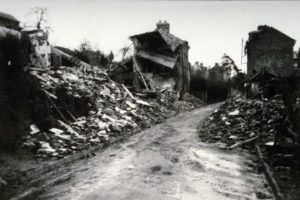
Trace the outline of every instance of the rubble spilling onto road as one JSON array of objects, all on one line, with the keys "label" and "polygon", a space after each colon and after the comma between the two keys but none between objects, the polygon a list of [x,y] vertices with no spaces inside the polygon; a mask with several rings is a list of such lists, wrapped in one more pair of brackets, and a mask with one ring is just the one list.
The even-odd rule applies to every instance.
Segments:
[{"label": "rubble spilling onto road", "polygon": [[206,120],[200,131],[200,137],[203,141],[214,142],[218,142],[222,143],[221,147],[232,149],[233,148],[238,147],[256,140],[261,144],[273,146],[275,139],[275,137],[283,122],[286,115],[286,109],[280,95],[276,96],[271,99],[258,100],[242,98],[230,98]]},{"label": "rubble spilling onto road", "polygon": [[62,157],[94,145],[111,143],[112,139],[124,136],[129,133],[149,127],[154,124],[163,122],[168,116],[176,111],[180,111],[189,110],[199,106],[202,102],[193,98],[189,101],[185,100],[180,101],[176,101],[176,93],[171,90],[162,90],[150,95],[143,93],[131,93],[124,85],[118,84],[112,81],[105,72],[96,67],[62,67],[43,69],[32,66],[26,68],[31,84],[34,89],[32,101],[34,105],[33,115],[33,119],[30,126],[30,133],[24,139],[22,146],[35,152],[40,157]]},{"label": "rubble spilling onto road", "polygon": [[[284,195],[285,199],[293,199],[294,196],[299,196],[299,166],[297,163],[297,138],[296,133],[292,131],[292,125],[291,118],[287,113],[287,109],[281,96],[277,95],[270,99],[266,99],[260,100],[256,99],[236,98],[230,98],[206,120],[200,130],[200,140],[215,143],[222,149],[227,150],[238,148],[243,148],[254,154],[258,155],[259,160],[268,164],[266,171],[273,185],[277,182],[277,184]],[[258,149],[260,149],[258,154]]]}]

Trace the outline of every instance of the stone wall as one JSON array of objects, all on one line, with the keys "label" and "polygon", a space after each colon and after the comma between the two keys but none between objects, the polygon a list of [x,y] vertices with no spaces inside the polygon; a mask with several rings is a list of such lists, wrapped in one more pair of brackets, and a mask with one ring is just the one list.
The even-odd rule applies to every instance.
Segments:
[{"label": "stone wall", "polygon": [[248,43],[247,52],[248,58],[247,69],[247,73],[251,76],[260,71],[264,68],[266,68],[271,72],[279,75],[285,77],[292,75],[293,71],[293,51],[294,41],[286,38],[284,35],[277,34],[270,31],[265,32],[261,33],[260,32],[258,37],[254,38]]}]

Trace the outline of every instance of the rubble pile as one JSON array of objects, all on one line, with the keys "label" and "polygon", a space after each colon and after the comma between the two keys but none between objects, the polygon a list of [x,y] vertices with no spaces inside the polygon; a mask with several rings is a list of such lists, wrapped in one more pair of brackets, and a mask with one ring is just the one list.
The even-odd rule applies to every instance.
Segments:
[{"label": "rubble pile", "polygon": [[[93,145],[110,143],[115,138],[121,137],[125,135],[164,121],[174,109],[171,108],[176,99],[176,95],[174,91],[162,91],[156,97],[151,99],[143,94],[132,94],[124,85],[115,83],[109,78],[105,72],[96,67],[63,67],[43,69],[32,67],[25,68],[29,74],[32,84],[36,91],[33,95],[37,96],[34,102],[35,113],[36,117],[32,121],[30,128],[30,133],[24,138],[24,142],[22,146],[36,152],[39,157],[62,157],[83,149]],[[200,106],[194,102],[186,102],[188,108]]]},{"label": "rubble pile", "polygon": [[203,101],[202,101],[198,98],[194,96],[189,93],[185,93],[182,99],[183,100],[177,101],[174,103],[174,107],[178,112],[185,110],[183,111],[189,110],[189,111],[194,109],[198,107],[199,107],[199,105],[203,104]]},{"label": "rubble pile", "polygon": [[177,92],[171,89],[164,89],[156,93],[158,94],[158,95],[156,99],[158,103],[164,107],[168,108],[170,110],[177,111],[175,112],[189,111],[194,109],[204,104],[204,102],[198,98],[186,92],[181,100],[177,100]]},{"label": "rubble pile", "polygon": [[228,148],[234,148],[255,140],[261,143],[273,146],[276,134],[280,128],[286,114],[286,110],[283,102],[280,96],[276,96],[268,100],[256,100],[241,98],[230,98],[205,121],[203,126],[200,131],[200,137],[203,141],[214,142],[221,142],[221,147]]}]

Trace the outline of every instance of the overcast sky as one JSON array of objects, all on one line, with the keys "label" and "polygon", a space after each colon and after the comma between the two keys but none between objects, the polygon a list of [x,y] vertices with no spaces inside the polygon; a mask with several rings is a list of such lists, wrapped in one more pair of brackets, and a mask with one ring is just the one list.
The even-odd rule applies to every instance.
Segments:
[{"label": "overcast sky", "polygon": [[[296,40],[300,40],[300,2],[292,1],[266,1],[262,2],[252,1],[245,2],[239,1],[140,1],[129,1],[73,0],[0,0],[0,7],[1,11],[10,13],[22,22],[28,23],[35,18],[28,14],[31,8],[38,6],[46,7],[49,9],[48,16],[48,20],[53,32],[50,32],[50,42],[55,45],[60,45],[71,48],[76,48],[85,39],[89,40],[93,45],[106,53],[112,50],[116,55],[120,48],[126,44],[130,44],[128,37],[131,35],[154,30],[158,20],[167,20],[171,25],[171,33],[189,42],[190,47],[189,56],[191,64],[198,60],[208,66],[221,61],[221,57],[225,53],[231,56],[240,67],[241,57],[241,39],[247,40],[248,36],[248,32],[256,30],[258,25],[265,24],[272,26],[290,36]],[[299,41],[295,46],[295,50],[299,48]]]}]

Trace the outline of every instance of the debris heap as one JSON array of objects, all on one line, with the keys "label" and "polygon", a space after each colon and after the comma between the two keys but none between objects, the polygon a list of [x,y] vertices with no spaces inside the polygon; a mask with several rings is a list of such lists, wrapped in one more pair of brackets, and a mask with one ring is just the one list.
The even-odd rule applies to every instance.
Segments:
[{"label": "debris heap", "polygon": [[200,137],[203,141],[214,142],[220,142],[222,147],[231,149],[237,147],[238,147],[256,140],[262,143],[274,146],[273,145],[277,134],[279,132],[286,115],[286,110],[281,96],[276,96],[268,100],[256,100],[241,98],[230,98],[205,121],[203,126],[200,131]]},{"label": "debris heap", "polygon": [[183,103],[179,109],[172,106],[176,99],[176,95],[174,91],[165,90],[158,92],[151,98],[141,93],[136,93],[132,94],[124,85],[113,82],[105,72],[96,67],[66,67],[62,66],[57,68],[43,69],[33,67],[26,67],[33,90],[32,99],[33,108],[30,129],[30,133],[24,137],[23,147],[34,151],[39,157],[57,157],[59,158],[94,145],[112,143],[115,138],[124,137],[128,134],[149,127],[153,124],[161,123],[174,111],[180,111],[192,109],[199,106],[200,102],[195,100]]}]

